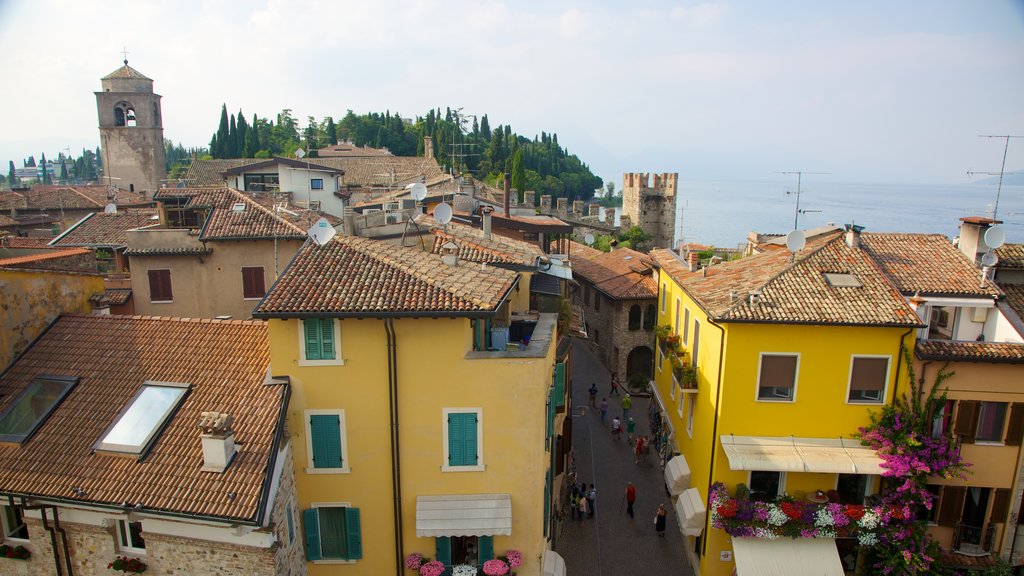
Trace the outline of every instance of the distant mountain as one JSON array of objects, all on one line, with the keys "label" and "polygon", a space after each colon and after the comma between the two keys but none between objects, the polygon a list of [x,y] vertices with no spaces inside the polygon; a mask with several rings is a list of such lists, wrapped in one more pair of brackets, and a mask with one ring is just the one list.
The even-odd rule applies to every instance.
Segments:
[{"label": "distant mountain", "polygon": [[[1003,182],[1004,185],[1019,186],[1024,186],[1024,168],[1020,168],[1013,170],[1008,170],[1004,173]],[[977,180],[972,180],[972,184],[996,185],[1000,177],[996,176],[986,178]]]}]

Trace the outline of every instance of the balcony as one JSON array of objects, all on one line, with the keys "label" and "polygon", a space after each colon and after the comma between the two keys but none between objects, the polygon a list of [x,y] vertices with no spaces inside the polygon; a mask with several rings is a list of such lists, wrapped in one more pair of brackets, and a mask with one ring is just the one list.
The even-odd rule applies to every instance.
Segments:
[{"label": "balcony", "polygon": [[959,523],[955,526],[953,542],[953,550],[958,554],[977,557],[988,556],[992,553],[996,525],[991,523],[984,527],[971,526],[963,523]]}]

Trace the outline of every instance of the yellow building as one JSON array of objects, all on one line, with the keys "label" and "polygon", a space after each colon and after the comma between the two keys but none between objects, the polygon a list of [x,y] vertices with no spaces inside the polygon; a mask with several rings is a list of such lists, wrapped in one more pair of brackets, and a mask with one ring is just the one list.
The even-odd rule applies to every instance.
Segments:
[{"label": "yellow building", "polygon": [[[413,552],[451,564],[479,564],[511,549],[523,553],[519,575],[540,575],[542,562],[556,560],[549,549],[553,470],[557,470],[555,433],[564,420],[566,366],[556,361],[557,315],[531,314],[514,307],[527,289],[517,272],[422,251],[356,237],[336,237],[321,246],[311,242],[304,245],[252,314],[269,320],[272,374],[290,377],[294,392],[287,420],[295,451],[295,475],[309,574],[402,575],[404,558]],[[493,352],[493,324],[509,325],[512,342]]]},{"label": "yellow building", "polygon": [[[797,253],[775,250],[707,268],[693,269],[670,250],[654,250],[651,254],[659,268],[659,342],[655,365],[655,394],[675,458],[670,453],[665,472],[692,567],[701,576],[758,574],[751,567],[763,562],[765,553],[778,559],[786,552],[809,555],[824,551],[814,574],[839,574],[855,568],[857,540],[787,539],[783,542],[729,537],[723,530],[712,528],[704,508],[713,482],[723,482],[732,495],[741,483],[751,492],[749,498],[771,500],[783,494],[807,501],[830,500],[858,504],[879,490],[880,459],[850,436],[869,422],[869,413],[892,399],[904,369],[901,348],[913,346],[918,317],[861,247],[859,233],[851,232],[844,237],[834,234],[815,239]],[[791,573],[801,574],[795,563]]]}]

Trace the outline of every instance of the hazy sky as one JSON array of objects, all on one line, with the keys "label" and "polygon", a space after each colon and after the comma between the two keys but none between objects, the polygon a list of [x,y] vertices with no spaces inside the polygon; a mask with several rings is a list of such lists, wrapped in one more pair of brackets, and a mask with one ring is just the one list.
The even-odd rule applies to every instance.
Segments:
[{"label": "hazy sky", "polygon": [[[508,124],[521,135],[557,132],[561,144],[590,164],[595,173],[620,185],[623,171],[678,172],[686,179],[760,179],[780,170],[824,171],[845,182],[967,182],[967,170],[998,171],[1003,143],[976,137],[980,134],[1024,134],[1024,0],[813,2],[527,1],[505,2],[452,0],[447,2],[235,0],[157,2],[110,1],[0,0],[0,63],[4,88],[0,96],[0,172],[31,154],[53,157],[67,145],[76,153],[99,142],[94,95],[102,77],[120,66],[125,45],[130,65],[154,80],[163,101],[165,137],[188,146],[207,145],[224,102],[232,112],[272,116],[287,106],[299,119],[388,110],[410,117],[434,107],[462,107],[467,114],[488,114],[491,125]],[[1007,169],[1024,168],[1024,138],[1011,142]]]}]

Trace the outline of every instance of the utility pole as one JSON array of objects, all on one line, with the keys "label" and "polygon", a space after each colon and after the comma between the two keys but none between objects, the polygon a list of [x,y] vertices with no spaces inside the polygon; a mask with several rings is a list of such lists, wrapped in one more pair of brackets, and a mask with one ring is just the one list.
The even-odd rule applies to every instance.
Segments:
[{"label": "utility pole", "polygon": [[1001,167],[999,173],[991,172],[982,172],[968,171],[968,175],[980,174],[987,175],[999,175],[997,189],[997,194],[992,216],[993,221],[997,219],[998,207],[1001,191],[1002,182],[1005,172],[1005,165],[1007,156],[1008,146],[1010,138],[1020,138],[1024,137],[1019,135],[980,135],[977,137],[992,138],[1000,138],[1004,139],[1004,152]]},{"label": "utility pole", "polygon": [[820,212],[820,210],[800,210],[800,197],[802,193],[801,189],[802,175],[806,174],[821,175],[826,175],[831,173],[820,172],[798,171],[782,171],[777,173],[785,175],[790,175],[795,174],[798,176],[797,187],[796,191],[786,191],[787,195],[793,194],[796,198],[796,205],[794,215],[794,222],[793,229],[798,230],[798,219],[800,214],[805,213]]}]

